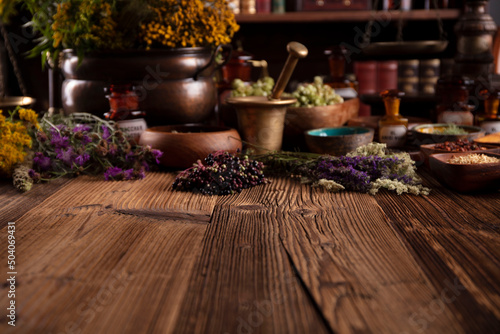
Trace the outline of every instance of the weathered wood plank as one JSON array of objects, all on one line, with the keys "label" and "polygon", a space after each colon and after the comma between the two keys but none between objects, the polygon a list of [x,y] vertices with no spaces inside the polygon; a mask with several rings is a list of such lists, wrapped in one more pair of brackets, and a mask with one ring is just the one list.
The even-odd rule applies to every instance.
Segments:
[{"label": "weathered wood plank", "polygon": [[13,222],[43,201],[50,195],[54,193],[71,180],[72,179],[58,179],[46,184],[35,184],[30,192],[22,193],[14,188],[10,180],[0,180],[0,228],[4,228],[9,221]]},{"label": "weathered wood plank", "polygon": [[[497,193],[467,194],[459,194],[443,187],[426,175],[426,182],[432,185],[433,190],[428,197],[417,198],[406,196],[402,196],[396,200],[389,194],[382,194],[376,198],[387,215],[421,267],[425,272],[428,280],[442,293],[438,301],[444,301],[457,317],[458,322],[465,332],[486,333],[500,333],[500,197]],[[427,313],[421,312],[417,315],[418,327],[424,329],[427,322],[441,315],[427,311]],[[439,312],[438,304],[433,307]]]},{"label": "weathered wood plank", "polygon": [[[138,182],[101,182],[94,178],[82,177],[75,180],[22,217],[16,222],[17,288],[16,298],[17,308],[17,328],[29,333],[137,333],[150,332],[155,328],[160,328],[163,333],[170,333],[187,289],[187,279],[201,250],[201,242],[208,220],[192,219],[188,216],[168,220],[169,214],[161,214],[172,206],[174,210],[189,213],[192,207],[195,215],[209,216],[213,208],[209,205],[215,200],[198,195],[165,192],[173,178],[171,174],[158,176]],[[17,332],[6,323],[6,316],[0,320],[0,332]],[[4,285],[1,290],[0,305],[6,305],[7,295]],[[2,252],[0,260],[6,264],[6,254]],[[156,216],[142,215],[143,212],[154,212]],[[6,235],[4,228],[0,233]],[[137,211],[128,212],[132,208]]]},{"label": "weathered wood plank", "polygon": [[[183,220],[206,223],[210,220],[210,215],[215,205],[216,197],[210,197],[197,194],[189,194],[171,191],[171,185],[175,177],[173,174],[161,173],[149,173],[145,180],[121,182],[115,181],[106,182],[97,177],[79,177],[71,187],[64,187],[58,196],[49,198],[44,205],[48,207],[70,210],[82,206],[99,206],[101,212],[113,211],[125,214],[144,216],[156,219]],[[80,192],[80,187],[86,189]]]},{"label": "weathered wood plank", "polygon": [[[352,333],[357,332],[390,333],[498,333],[500,328],[499,257],[499,198],[497,193],[462,195],[444,189],[433,179],[426,179],[434,189],[430,197],[398,196],[392,193],[380,193],[377,197],[349,192],[330,194],[284,179],[274,179],[272,184],[255,188],[234,196],[212,197],[170,191],[174,174],[155,173],[138,182],[103,182],[97,178],[81,177],[54,189],[51,196],[38,195],[30,198],[0,194],[3,217],[15,217],[18,267],[17,306],[19,331],[38,333],[139,333],[146,332],[177,333]],[[0,319],[0,332],[18,332],[6,325],[6,316]],[[7,302],[5,283],[0,289],[0,306]],[[0,263],[6,263],[6,254],[0,251]],[[0,234],[6,235],[4,224]]]},{"label": "weathered wood plank", "polygon": [[278,191],[274,186],[267,185],[248,190],[238,195],[220,197],[211,222],[203,240],[203,253],[191,277],[188,291],[175,327],[174,333],[301,333],[326,333],[330,332],[295,273],[278,235],[277,216],[282,214],[277,208],[264,204],[272,201]]},{"label": "weathered wood plank", "polygon": [[[280,234],[287,252],[297,268],[299,274],[333,330],[343,333],[372,332],[377,333],[419,333],[419,324],[415,322],[414,315],[422,310],[428,309],[439,298],[441,291],[437,290],[426,277],[426,272],[422,270],[390,223],[372,195],[349,192],[330,194],[305,186],[297,184],[283,192],[275,205],[282,209],[282,217],[280,221]],[[438,317],[427,323],[426,329],[429,333],[464,332],[456,316],[445,304]],[[288,186],[285,179],[274,184],[277,189],[284,189]]]}]

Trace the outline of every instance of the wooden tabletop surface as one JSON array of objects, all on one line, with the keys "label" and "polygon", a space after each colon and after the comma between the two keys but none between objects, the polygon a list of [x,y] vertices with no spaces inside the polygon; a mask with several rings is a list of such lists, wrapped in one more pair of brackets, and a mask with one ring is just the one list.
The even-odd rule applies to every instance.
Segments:
[{"label": "wooden tabletop surface", "polygon": [[[351,192],[330,194],[289,179],[272,178],[272,183],[229,196],[214,197],[171,191],[174,173],[151,173],[143,181],[105,182],[99,178],[85,177],[37,185],[28,193],[20,194],[7,182],[0,183],[0,222],[1,246],[0,333],[7,333],[288,333],[500,333],[500,192],[466,195],[447,190],[424,172],[424,182],[433,189],[429,196],[398,195],[383,191],[375,196]],[[8,235],[15,235],[15,267],[8,268]],[[15,327],[9,326],[9,305],[14,300]]]}]

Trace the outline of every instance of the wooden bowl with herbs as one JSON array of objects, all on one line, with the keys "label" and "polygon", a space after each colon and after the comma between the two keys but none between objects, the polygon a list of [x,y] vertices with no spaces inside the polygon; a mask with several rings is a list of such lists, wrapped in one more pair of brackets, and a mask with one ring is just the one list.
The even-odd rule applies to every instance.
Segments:
[{"label": "wooden bowl with herbs", "polygon": [[428,167],[429,158],[432,154],[449,153],[469,152],[472,153],[488,152],[490,151],[495,153],[496,152],[500,153],[500,148],[492,145],[481,144],[471,141],[467,139],[459,139],[455,141],[447,141],[439,143],[420,145],[420,150],[424,158],[424,161]]},{"label": "wooden bowl with herbs", "polygon": [[287,107],[285,122],[285,133],[292,135],[302,135],[305,131],[314,129],[336,127],[340,127],[347,123],[349,119],[357,117],[358,115],[360,103],[359,98],[345,99],[344,102],[331,105],[306,107]]},{"label": "wooden bowl with herbs", "polygon": [[446,186],[460,192],[470,192],[492,190],[498,190],[500,187],[500,154],[491,152],[460,152],[458,153],[450,153],[434,154],[429,157],[429,164],[432,172],[436,179]]},{"label": "wooden bowl with herbs", "polygon": [[479,127],[473,126],[442,123],[436,124],[424,124],[415,126],[412,130],[412,134],[414,137],[414,144],[422,145],[455,141],[459,139],[465,139],[472,141],[485,135],[485,131]]},{"label": "wooden bowl with herbs", "polygon": [[242,143],[238,132],[233,128],[214,126],[191,124],[173,125],[152,127],[143,132],[140,138],[139,144],[144,145],[149,145],[153,148],[161,150],[164,153],[160,160],[160,165],[172,168],[186,168],[190,167],[199,159],[203,159],[210,153],[221,150],[233,153],[242,149]]}]

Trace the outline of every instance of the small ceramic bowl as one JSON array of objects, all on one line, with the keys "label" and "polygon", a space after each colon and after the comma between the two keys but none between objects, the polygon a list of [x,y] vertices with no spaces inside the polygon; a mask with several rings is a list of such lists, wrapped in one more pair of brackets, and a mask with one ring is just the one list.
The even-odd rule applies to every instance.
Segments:
[{"label": "small ceramic bowl", "polygon": [[238,132],[232,128],[192,124],[176,125],[152,127],[143,132],[138,143],[144,145],[149,145],[153,148],[161,150],[164,153],[160,160],[160,164],[165,167],[178,168],[186,168],[190,167],[199,159],[203,160],[209,153],[220,150],[231,152],[233,153],[242,148],[242,143]]},{"label": "small ceramic bowl", "polygon": [[[462,152],[458,153],[452,153],[434,154],[429,157],[429,163],[431,171],[437,180],[450,188],[460,192],[471,192],[485,190],[496,190],[500,188],[500,162],[495,163],[473,164],[453,164],[447,162],[454,156],[459,156],[473,154],[470,152]],[[493,157],[500,158],[500,154],[489,152],[482,152],[480,153]]]},{"label": "small ceramic bowl", "polygon": [[467,139],[472,142],[474,139],[479,138],[485,135],[485,131],[479,127],[463,125],[456,125],[460,128],[466,131],[466,134],[443,134],[438,131],[442,131],[452,126],[451,124],[424,124],[416,126],[412,129],[412,133],[414,137],[414,144],[423,145],[427,144],[440,143],[447,141],[455,141],[459,139]]},{"label": "small ceramic bowl", "polygon": [[307,146],[311,152],[315,153],[332,155],[336,156],[340,155],[344,155],[360,146],[365,145],[373,141],[374,130],[370,128],[360,127],[336,127],[332,128],[327,128],[310,130],[305,132],[305,138]]},{"label": "small ceramic bowl", "polygon": [[292,150],[296,149],[303,150],[307,149],[303,132],[314,129],[338,127],[345,125],[348,120],[358,116],[360,102],[358,98],[347,99],[342,103],[326,106],[304,107],[287,107],[284,129],[283,143],[284,149]]}]

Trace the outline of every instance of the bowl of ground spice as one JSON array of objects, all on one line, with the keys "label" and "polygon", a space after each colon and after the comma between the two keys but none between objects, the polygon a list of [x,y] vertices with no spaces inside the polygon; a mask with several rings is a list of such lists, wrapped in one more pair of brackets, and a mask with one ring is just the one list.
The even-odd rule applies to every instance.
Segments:
[{"label": "bowl of ground spice", "polygon": [[464,152],[450,153],[434,154],[429,157],[429,164],[432,172],[436,179],[446,186],[460,192],[495,191],[500,190],[500,154],[489,151],[484,152]]}]

